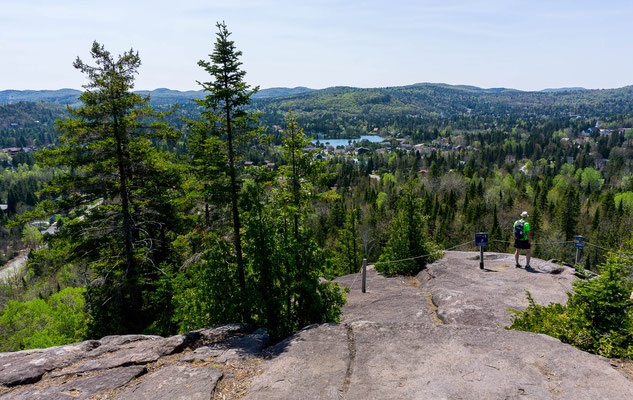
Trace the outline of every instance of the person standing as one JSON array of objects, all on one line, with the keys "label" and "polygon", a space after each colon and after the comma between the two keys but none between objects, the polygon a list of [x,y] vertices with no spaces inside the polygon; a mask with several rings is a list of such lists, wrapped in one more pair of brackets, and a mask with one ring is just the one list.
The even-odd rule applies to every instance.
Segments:
[{"label": "person standing", "polygon": [[531,268],[530,264],[531,254],[531,229],[529,224],[526,220],[529,216],[527,211],[522,212],[519,220],[515,221],[513,226],[514,230],[514,240],[516,268],[522,268],[519,262],[520,250],[526,250],[526,269]]}]

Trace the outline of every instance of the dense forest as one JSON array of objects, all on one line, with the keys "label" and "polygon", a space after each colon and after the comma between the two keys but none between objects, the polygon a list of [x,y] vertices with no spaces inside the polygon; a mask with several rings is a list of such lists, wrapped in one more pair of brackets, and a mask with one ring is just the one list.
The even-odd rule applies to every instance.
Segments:
[{"label": "dense forest", "polygon": [[[142,332],[164,335],[225,322],[247,322],[268,328],[274,338],[281,338],[311,323],[337,321],[346,296],[330,279],[358,271],[365,257],[385,274],[413,274],[449,248],[471,250],[474,232],[489,232],[491,251],[511,251],[512,224],[523,210],[529,211],[536,257],[574,262],[574,236],[585,235],[588,243],[578,267],[602,273],[610,251],[618,251],[633,230],[633,88],[534,92],[429,84],[377,89],[333,88],[315,91],[306,88],[257,90],[248,85],[239,60],[241,56],[224,25],[220,23],[212,55],[198,64],[210,75],[199,92],[137,91],[132,90],[140,56],[132,50],[116,59],[96,41],[91,52],[95,66],[77,60],[74,66],[88,78],[84,92],[45,93],[49,102],[28,102],[25,93],[11,93],[11,103],[0,106],[0,139],[2,143],[0,182],[2,261],[28,253],[25,269],[5,278],[0,289],[0,351],[55,345],[108,334]],[[379,135],[384,141],[351,143],[361,135]],[[337,137],[349,140],[347,145],[335,147],[322,144]]]}]

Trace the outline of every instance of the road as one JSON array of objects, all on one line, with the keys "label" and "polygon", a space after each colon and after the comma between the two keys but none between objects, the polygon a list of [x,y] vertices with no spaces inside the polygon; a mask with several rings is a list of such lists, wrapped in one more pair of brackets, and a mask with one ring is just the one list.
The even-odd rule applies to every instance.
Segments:
[{"label": "road", "polygon": [[24,250],[19,253],[19,255],[8,262],[0,271],[0,281],[7,281],[11,277],[20,272],[24,266],[28,255],[28,250]]}]

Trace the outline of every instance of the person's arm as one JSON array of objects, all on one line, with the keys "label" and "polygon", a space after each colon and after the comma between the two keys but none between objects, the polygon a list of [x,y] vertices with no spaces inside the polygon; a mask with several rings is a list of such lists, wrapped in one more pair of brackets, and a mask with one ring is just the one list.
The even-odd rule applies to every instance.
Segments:
[{"label": "person's arm", "polygon": [[532,244],[532,237],[531,230],[529,230],[527,231],[528,243]]}]

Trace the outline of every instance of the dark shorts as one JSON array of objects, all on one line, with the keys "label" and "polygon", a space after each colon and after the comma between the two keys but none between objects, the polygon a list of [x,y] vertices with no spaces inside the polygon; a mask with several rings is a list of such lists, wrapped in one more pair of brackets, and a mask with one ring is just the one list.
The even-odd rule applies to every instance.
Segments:
[{"label": "dark shorts", "polygon": [[521,240],[515,239],[514,246],[517,249],[530,249],[531,247],[531,246],[528,240]]}]

